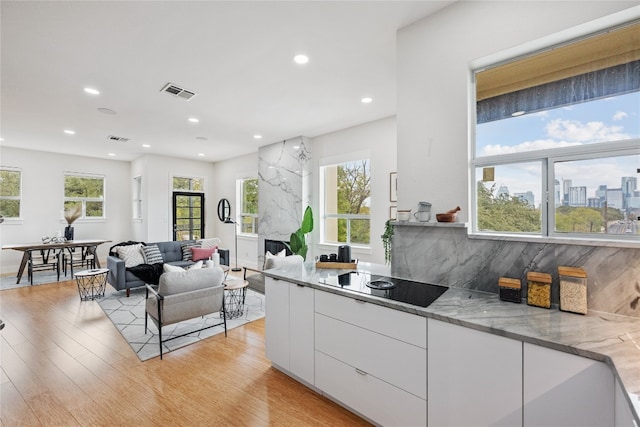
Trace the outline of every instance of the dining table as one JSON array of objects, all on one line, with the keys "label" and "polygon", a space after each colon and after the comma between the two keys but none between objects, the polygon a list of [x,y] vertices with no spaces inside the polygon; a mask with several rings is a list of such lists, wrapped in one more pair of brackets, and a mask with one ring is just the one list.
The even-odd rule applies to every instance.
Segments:
[{"label": "dining table", "polygon": [[53,250],[68,251],[70,255],[75,248],[80,248],[88,254],[94,256],[95,264],[96,268],[101,268],[99,260],[96,253],[97,248],[100,244],[111,242],[111,240],[101,239],[90,239],[86,240],[69,240],[58,242],[43,242],[29,243],[11,244],[2,246],[2,250],[14,250],[24,252],[17,275],[17,280],[16,284],[19,284],[23,275],[25,269],[31,260],[32,252],[44,250]]}]

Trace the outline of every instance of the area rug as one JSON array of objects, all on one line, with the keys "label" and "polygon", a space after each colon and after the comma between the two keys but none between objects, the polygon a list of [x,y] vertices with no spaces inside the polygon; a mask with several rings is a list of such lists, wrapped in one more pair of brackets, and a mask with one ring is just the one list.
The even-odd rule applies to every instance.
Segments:
[{"label": "area rug", "polygon": [[[17,278],[15,274],[0,276],[0,290],[13,289],[22,287],[31,286],[26,269],[19,284],[16,283]],[[57,282],[57,274],[54,272],[44,271],[46,272],[34,272],[33,277],[33,286]],[[60,274],[60,282],[72,279],[70,275],[65,278],[64,274]]]},{"label": "area rug", "polygon": [[[160,355],[158,332],[154,323],[149,319],[147,335],[144,330],[144,320],[145,288],[131,289],[130,297],[126,297],[125,291],[107,291],[104,297],[97,300],[99,305],[121,333],[142,362]],[[227,319],[227,331],[264,317],[264,295],[247,289],[244,315],[233,319]],[[205,316],[163,327],[163,338],[166,339],[208,326],[219,323],[221,320],[218,313]],[[214,327],[163,343],[163,354],[224,332],[224,325]]]}]

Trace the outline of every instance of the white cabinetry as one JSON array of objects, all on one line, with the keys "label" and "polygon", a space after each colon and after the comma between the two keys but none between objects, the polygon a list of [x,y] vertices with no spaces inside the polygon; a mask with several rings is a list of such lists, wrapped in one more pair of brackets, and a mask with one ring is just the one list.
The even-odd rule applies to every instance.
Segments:
[{"label": "white cabinetry", "polygon": [[266,277],[265,282],[265,320],[266,356],[272,363],[311,385],[314,385],[314,289],[288,282]]},{"label": "white cabinetry", "polygon": [[635,422],[633,415],[622,386],[617,379],[615,382],[615,427],[639,427]]},{"label": "white cabinetry", "polygon": [[316,386],[325,393],[369,419],[382,425],[426,425],[426,318],[317,290],[315,305]]},{"label": "white cabinetry", "polygon": [[428,350],[429,354],[428,375],[428,426],[517,426],[522,424],[522,342],[431,319],[428,319]]},{"label": "white cabinetry", "polygon": [[524,419],[524,426],[614,426],[614,380],[612,372],[606,364],[586,358],[530,344],[524,342]]}]

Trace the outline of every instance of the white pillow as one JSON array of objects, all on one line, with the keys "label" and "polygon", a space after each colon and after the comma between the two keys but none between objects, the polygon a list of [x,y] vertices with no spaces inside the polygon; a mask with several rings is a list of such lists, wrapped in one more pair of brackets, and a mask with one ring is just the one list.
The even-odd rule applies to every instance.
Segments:
[{"label": "white pillow", "polygon": [[278,256],[271,257],[265,260],[264,270],[283,267],[293,265],[301,265],[305,262],[301,255],[292,255],[290,256],[286,256],[282,257]]},{"label": "white pillow", "polygon": [[183,272],[185,271],[182,267],[176,266],[169,264],[165,263],[163,266],[163,271],[164,273],[173,272]]},{"label": "white pillow", "polygon": [[[273,254],[269,251],[266,252],[263,266],[263,270],[269,269],[267,268],[267,267],[269,260],[274,259],[272,258],[285,257],[286,255],[286,249],[284,249],[275,254]],[[274,267],[269,267],[269,268],[273,268]]]},{"label": "white pillow", "polygon": [[207,239],[201,239],[196,241],[196,244],[199,244],[201,248],[203,248],[220,247],[222,242],[219,238],[211,238]]},{"label": "white pillow", "polygon": [[119,246],[114,249],[118,255],[120,259],[124,260],[125,264],[125,267],[133,267],[145,263],[142,252],[141,248],[143,244],[135,244],[133,245]]},{"label": "white pillow", "polygon": [[198,261],[189,267],[188,271],[200,269],[203,267],[203,261],[201,260],[199,261]]}]

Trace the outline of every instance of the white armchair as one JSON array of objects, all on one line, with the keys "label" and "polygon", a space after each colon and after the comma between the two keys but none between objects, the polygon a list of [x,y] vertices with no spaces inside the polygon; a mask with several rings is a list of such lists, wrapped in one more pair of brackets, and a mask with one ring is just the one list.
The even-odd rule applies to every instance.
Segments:
[{"label": "white armchair", "polygon": [[[224,273],[220,267],[213,267],[163,273],[160,278],[157,290],[146,284],[145,321],[145,333],[147,333],[147,322],[149,316],[157,327],[159,332],[160,357],[162,360],[164,342],[206,329],[224,324],[225,336],[227,332],[224,302],[224,290],[223,281]],[[162,338],[162,327],[201,316],[217,312],[221,312],[222,322],[164,340]]]}]

